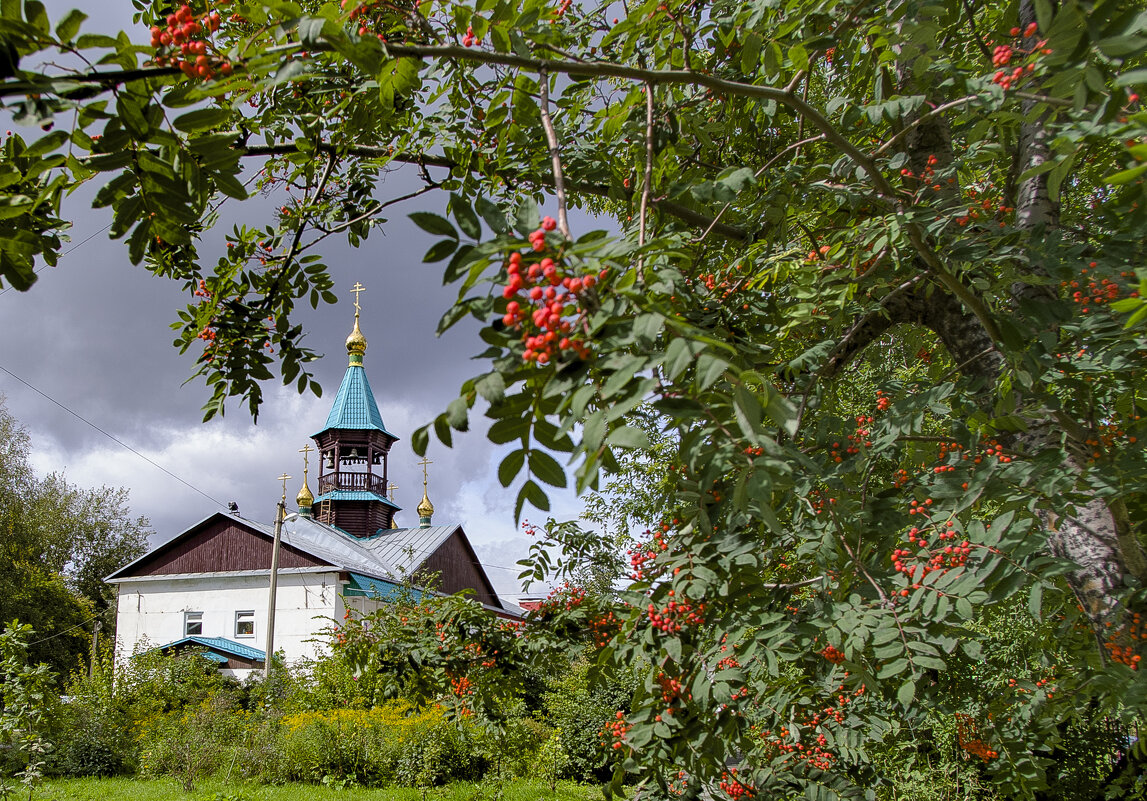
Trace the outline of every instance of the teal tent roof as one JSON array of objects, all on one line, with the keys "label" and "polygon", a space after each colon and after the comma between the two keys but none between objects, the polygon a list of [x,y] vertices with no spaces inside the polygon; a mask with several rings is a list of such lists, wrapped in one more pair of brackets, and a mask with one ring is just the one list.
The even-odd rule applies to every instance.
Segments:
[{"label": "teal tent roof", "polygon": [[347,597],[362,596],[368,597],[376,600],[389,601],[397,599],[402,593],[408,593],[415,602],[421,602],[426,594],[418,589],[391,581],[373,578],[359,573],[349,572],[349,583],[344,585],[342,594]]},{"label": "teal tent roof", "polygon": [[347,368],[322,432],[333,429],[356,430],[376,430],[382,432],[395,439],[394,435],[386,430],[380,413],[364,369],[361,365],[352,365]]},{"label": "teal tent roof", "polygon": [[198,646],[207,648],[206,657],[220,663],[225,663],[231,655],[254,661],[262,662],[265,658],[265,651],[224,638],[216,637],[190,636],[159,647],[155,650],[164,651],[182,646]]}]

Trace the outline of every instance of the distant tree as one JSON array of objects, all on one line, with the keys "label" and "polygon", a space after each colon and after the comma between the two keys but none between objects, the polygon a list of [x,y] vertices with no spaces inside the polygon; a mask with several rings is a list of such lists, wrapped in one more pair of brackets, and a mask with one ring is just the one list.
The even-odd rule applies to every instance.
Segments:
[{"label": "distant tree", "polygon": [[63,678],[86,657],[93,620],[102,619],[105,633],[113,634],[115,621],[114,590],[101,579],[146,550],[149,531],[147,519],[130,517],[126,489],[85,490],[69,483],[59,473],[37,478],[30,465],[30,438],[0,400],[0,608],[0,620],[18,620],[36,629],[28,648],[33,661],[47,663]]}]

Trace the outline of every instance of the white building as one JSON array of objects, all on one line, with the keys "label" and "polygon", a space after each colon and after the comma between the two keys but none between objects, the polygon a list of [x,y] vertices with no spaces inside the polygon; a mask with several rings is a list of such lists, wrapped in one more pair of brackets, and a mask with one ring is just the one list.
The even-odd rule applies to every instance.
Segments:
[{"label": "white building", "polygon": [[[360,331],[357,298],[355,324],[346,346],[351,360],[323,429],[313,436],[320,459],[318,497],[312,497],[306,478],[297,498],[299,512],[283,524],[275,608],[274,648],[289,662],[318,655],[326,646],[322,633],[341,622],[348,607],[367,613],[431,574],[438,579],[433,591],[451,593],[469,589],[474,600],[503,615],[518,618],[522,610],[499,599],[460,525],[432,526],[433,507],[425,491],[419,507],[420,526],[395,529],[393,514],[400,509],[386,495],[388,453],[396,438],[386,430],[362,365],[367,342]],[[118,587],[117,653],[130,655],[147,646],[168,651],[203,646],[227,673],[241,678],[264,664],[274,526],[219,511],[106,578]]]}]

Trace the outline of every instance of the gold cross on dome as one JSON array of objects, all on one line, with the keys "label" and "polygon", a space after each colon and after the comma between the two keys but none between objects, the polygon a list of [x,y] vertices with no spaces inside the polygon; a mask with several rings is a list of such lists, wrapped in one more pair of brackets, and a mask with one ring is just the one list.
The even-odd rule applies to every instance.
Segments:
[{"label": "gold cross on dome", "polygon": [[297,452],[304,454],[304,480],[306,480],[309,464],[309,453],[314,452],[314,449],[308,444]]},{"label": "gold cross on dome", "polygon": [[428,475],[427,466],[434,463],[432,461],[425,457],[418,463],[422,466],[424,477],[424,488],[428,481]]},{"label": "gold cross on dome", "polygon": [[394,491],[398,488],[398,485],[392,482],[388,484],[389,501],[390,499],[393,503],[395,499],[394,495],[395,495]]},{"label": "gold cross on dome", "polygon": [[360,310],[359,296],[361,292],[365,291],[365,287],[358,281],[354,286],[351,291],[355,293],[355,303],[356,315]]},{"label": "gold cross on dome", "polygon": [[293,477],[284,473],[277,478],[282,482],[283,491],[282,496],[283,501],[285,504],[287,492],[286,482]]}]

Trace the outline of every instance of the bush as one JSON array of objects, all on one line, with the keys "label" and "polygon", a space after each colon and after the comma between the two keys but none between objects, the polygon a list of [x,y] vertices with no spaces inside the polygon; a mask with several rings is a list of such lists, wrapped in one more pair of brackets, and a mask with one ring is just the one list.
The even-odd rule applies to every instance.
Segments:
[{"label": "bush", "polygon": [[196,780],[212,774],[228,761],[233,764],[237,755],[233,751],[242,734],[242,715],[238,713],[233,700],[224,695],[214,695],[198,705],[156,716],[142,726],[140,737],[140,773],[151,776],[170,775],[180,779],[186,792],[192,791]]},{"label": "bush", "polygon": [[454,780],[478,778],[484,765],[477,755],[477,734],[473,727],[448,722],[438,707],[415,713],[406,702],[393,702],[381,707],[368,710],[348,709],[304,712],[284,717],[279,724],[281,758],[277,775],[263,777],[275,781],[301,781],[374,785],[397,783],[412,786],[432,786]]},{"label": "bush", "polygon": [[635,674],[610,680],[598,676],[591,685],[589,663],[584,659],[575,663],[570,670],[554,683],[545,697],[546,720],[559,731],[561,748],[567,758],[562,776],[579,781],[596,782],[606,781],[612,776],[621,759],[620,753],[610,748],[604,737],[606,724],[616,719],[617,711],[628,711],[637,686]]}]

